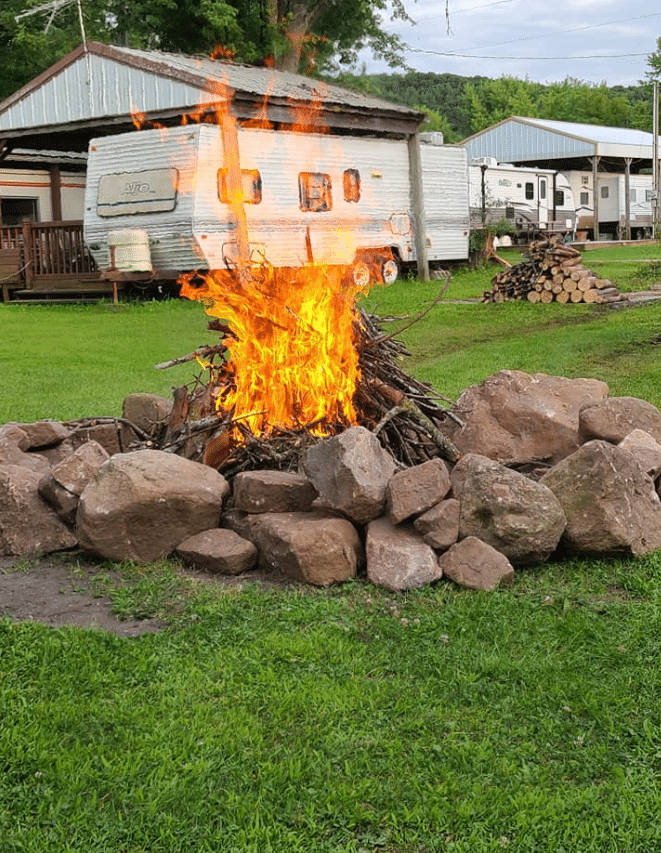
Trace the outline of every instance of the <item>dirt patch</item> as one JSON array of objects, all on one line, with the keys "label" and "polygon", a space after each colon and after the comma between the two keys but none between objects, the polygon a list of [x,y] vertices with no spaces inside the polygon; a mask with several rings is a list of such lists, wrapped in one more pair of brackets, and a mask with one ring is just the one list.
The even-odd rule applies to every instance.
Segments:
[{"label": "dirt patch", "polygon": [[[112,603],[108,597],[98,593],[94,580],[100,567],[77,551],[70,555],[59,553],[38,558],[0,557],[0,618],[9,617],[17,621],[35,621],[52,627],[71,626],[104,630],[123,637],[135,637],[145,633],[156,632],[166,627],[167,623],[158,619],[121,619],[113,612]],[[247,583],[254,583],[266,589],[299,587],[300,585],[285,577],[255,570],[240,576],[222,576],[191,570],[186,571],[187,577],[194,578],[196,582],[225,587],[240,587]]]},{"label": "dirt patch", "polygon": [[78,560],[69,564],[59,558],[51,559],[47,557],[36,560],[25,561],[14,557],[0,557],[0,617],[7,616],[17,621],[36,621],[52,627],[71,626],[100,629],[125,637],[134,637],[144,633],[158,631],[166,625],[158,619],[120,619],[113,613],[110,601],[102,596],[98,597],[90,592],[89,581],[96,568]]}]

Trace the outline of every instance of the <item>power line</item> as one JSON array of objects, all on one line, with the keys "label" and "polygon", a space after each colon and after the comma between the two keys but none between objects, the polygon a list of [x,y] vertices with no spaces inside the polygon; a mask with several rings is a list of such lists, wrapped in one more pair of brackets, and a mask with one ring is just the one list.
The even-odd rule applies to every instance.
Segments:
[{"label": "power line", "polygon": [[466,54],[451,52],[445,52],[414,48],[408,48],[408,52],[413,53],[420,53],[453,58],[487,59],[494,60],[544,60],[548,61],[559,60],[590,59],[615,59],[629,57],[633,57],[648,56],[648,52],[642,53],[610,54],[567,56],[552,57],[546,56],[505,56],[501,55],[497,56]]},{"label": "power line", "polygon": [[[584,26],[570,28],[563,30],[550,33],[537,34],[491,45],[461,49],[459,50],[475,50],[488,49],[518,42],[549,37],[568,33],[588,30],[610,25],[629,22],[645,18],[661,16],[661,12],[658,12],[630,18]],[[462,55],[455,52],[447,52],[443,55]],[[632,55],[646,55],[644,54],[629,54]],[[475,57],[478,58],[492,58],[490,57]],[[562,58],[574,58],[572,57],[559,57]]]}]

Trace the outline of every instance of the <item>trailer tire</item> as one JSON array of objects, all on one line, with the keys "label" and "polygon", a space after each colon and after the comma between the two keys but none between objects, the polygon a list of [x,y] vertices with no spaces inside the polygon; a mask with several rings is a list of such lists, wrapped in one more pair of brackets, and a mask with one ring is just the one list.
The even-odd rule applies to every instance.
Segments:
[{"label": "trailer tire", "polygon": [[369,267],[364,261],[357,261],[350,269],[351,278],[355,286],[359,288],[364,288],[369,285],[372,277]]},{"label": "trailer tire", "polygon": [[400,268],[398,263],[394,258],[390,258],[381,263],[381,273],[384,284],[389,285],[394,283],[398,278],[400,274]]}]

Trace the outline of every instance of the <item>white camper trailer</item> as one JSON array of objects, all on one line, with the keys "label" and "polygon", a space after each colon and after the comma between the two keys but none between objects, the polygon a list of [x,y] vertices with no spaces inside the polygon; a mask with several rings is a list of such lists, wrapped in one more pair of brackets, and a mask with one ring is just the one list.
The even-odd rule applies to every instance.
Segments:
[{"label": "white camper trailer", "polygon": [[576,221],[574,198],[569,181],[563,174],[550,169],[517,167],[510,164],[498,164],[495,158],[484,157],[471,160],[469,166],[471,225],[476,228],[503,220],[509,221],[523,239],[529,239],[548,233],[572,234]]},{"label": "white camper trailer", "polygon": [[[599,172],[597,176],[598,190],[599,239],[620,239],[625,237],[627,222],[626,179],[624,174]],[[642,239],[651,238],[653,233],[653,213],[654,183],[652,174],[631,173],[629,177],[629,201],[628,210],[631,239]],[[592,171],[575,171],[567,171],[567,177],[572,187],[577,206],[577,229],[584,232],[594,239],[594,179]]]},{"label": "white camper trailer", "polygon": [[[299,267],[311,261],[353,267],[359,277],[368,263],[371,273],[392,282],[401,267],[416,261],[408,148],[405,140],[303,133],[239,127],[238,146],[250,263],[266,262],[276,267]],[[84,222],[85,240],[101,270],[113,269],[127,278],[149,274],[158,279],[175,279],[182,271],[225,268],[240,256],[227,181],[221,126],[203,124],[143,131],[92,139],[89,150]],[[424,139],[420,146],[425,195],[428,259],[433,262],[467,258],[469,230],[467,160],[464,148],[434,144],[435,139]]]}]

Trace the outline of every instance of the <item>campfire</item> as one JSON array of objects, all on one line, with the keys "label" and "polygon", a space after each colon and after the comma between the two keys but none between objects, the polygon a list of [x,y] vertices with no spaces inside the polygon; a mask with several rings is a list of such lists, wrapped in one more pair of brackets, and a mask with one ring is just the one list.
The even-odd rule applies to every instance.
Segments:
[{"label": "campfire", "polygon": [[[203,371],[189,387],[176,389],[174,410],[159,446],[231,474],[251,468],[295,468],[301,450],[322,437],[334,435],[355,424],[370,428],[397,460],[408,467],[440,455],[455,461],[459,454],[441,432],[449,415],[445,402],[431,387],[404,373],[398,363],[407,352],[403,344],[383,332],[378,319],[356,308],[358,296],[368,293],[370,283],[383,283],[382,270],[362,264],[361,270],[338,263],[315,262],[308,230],[306,263],[295,267],[276,267],[256,256],[250,245],[246,208],[253,191],[239,160],[237,126],[230,110],[231,93],[224,91],[213,121],[222,127],[223,145],[222,195],[231,208],[234,225],[231,256],[224,269],[199,270],[179,277],[180,296],[201,302],[210,319],[207,327],[220,333],[220,342],[159,366],[197,359]],[[351,234],[338,231],[333,239],[345,248],[353,243]],[[186,121],[210,121],[209,112],[203,107]],[[301,129],[318,126],[309,120],[309,105],[301,117]]]}]

